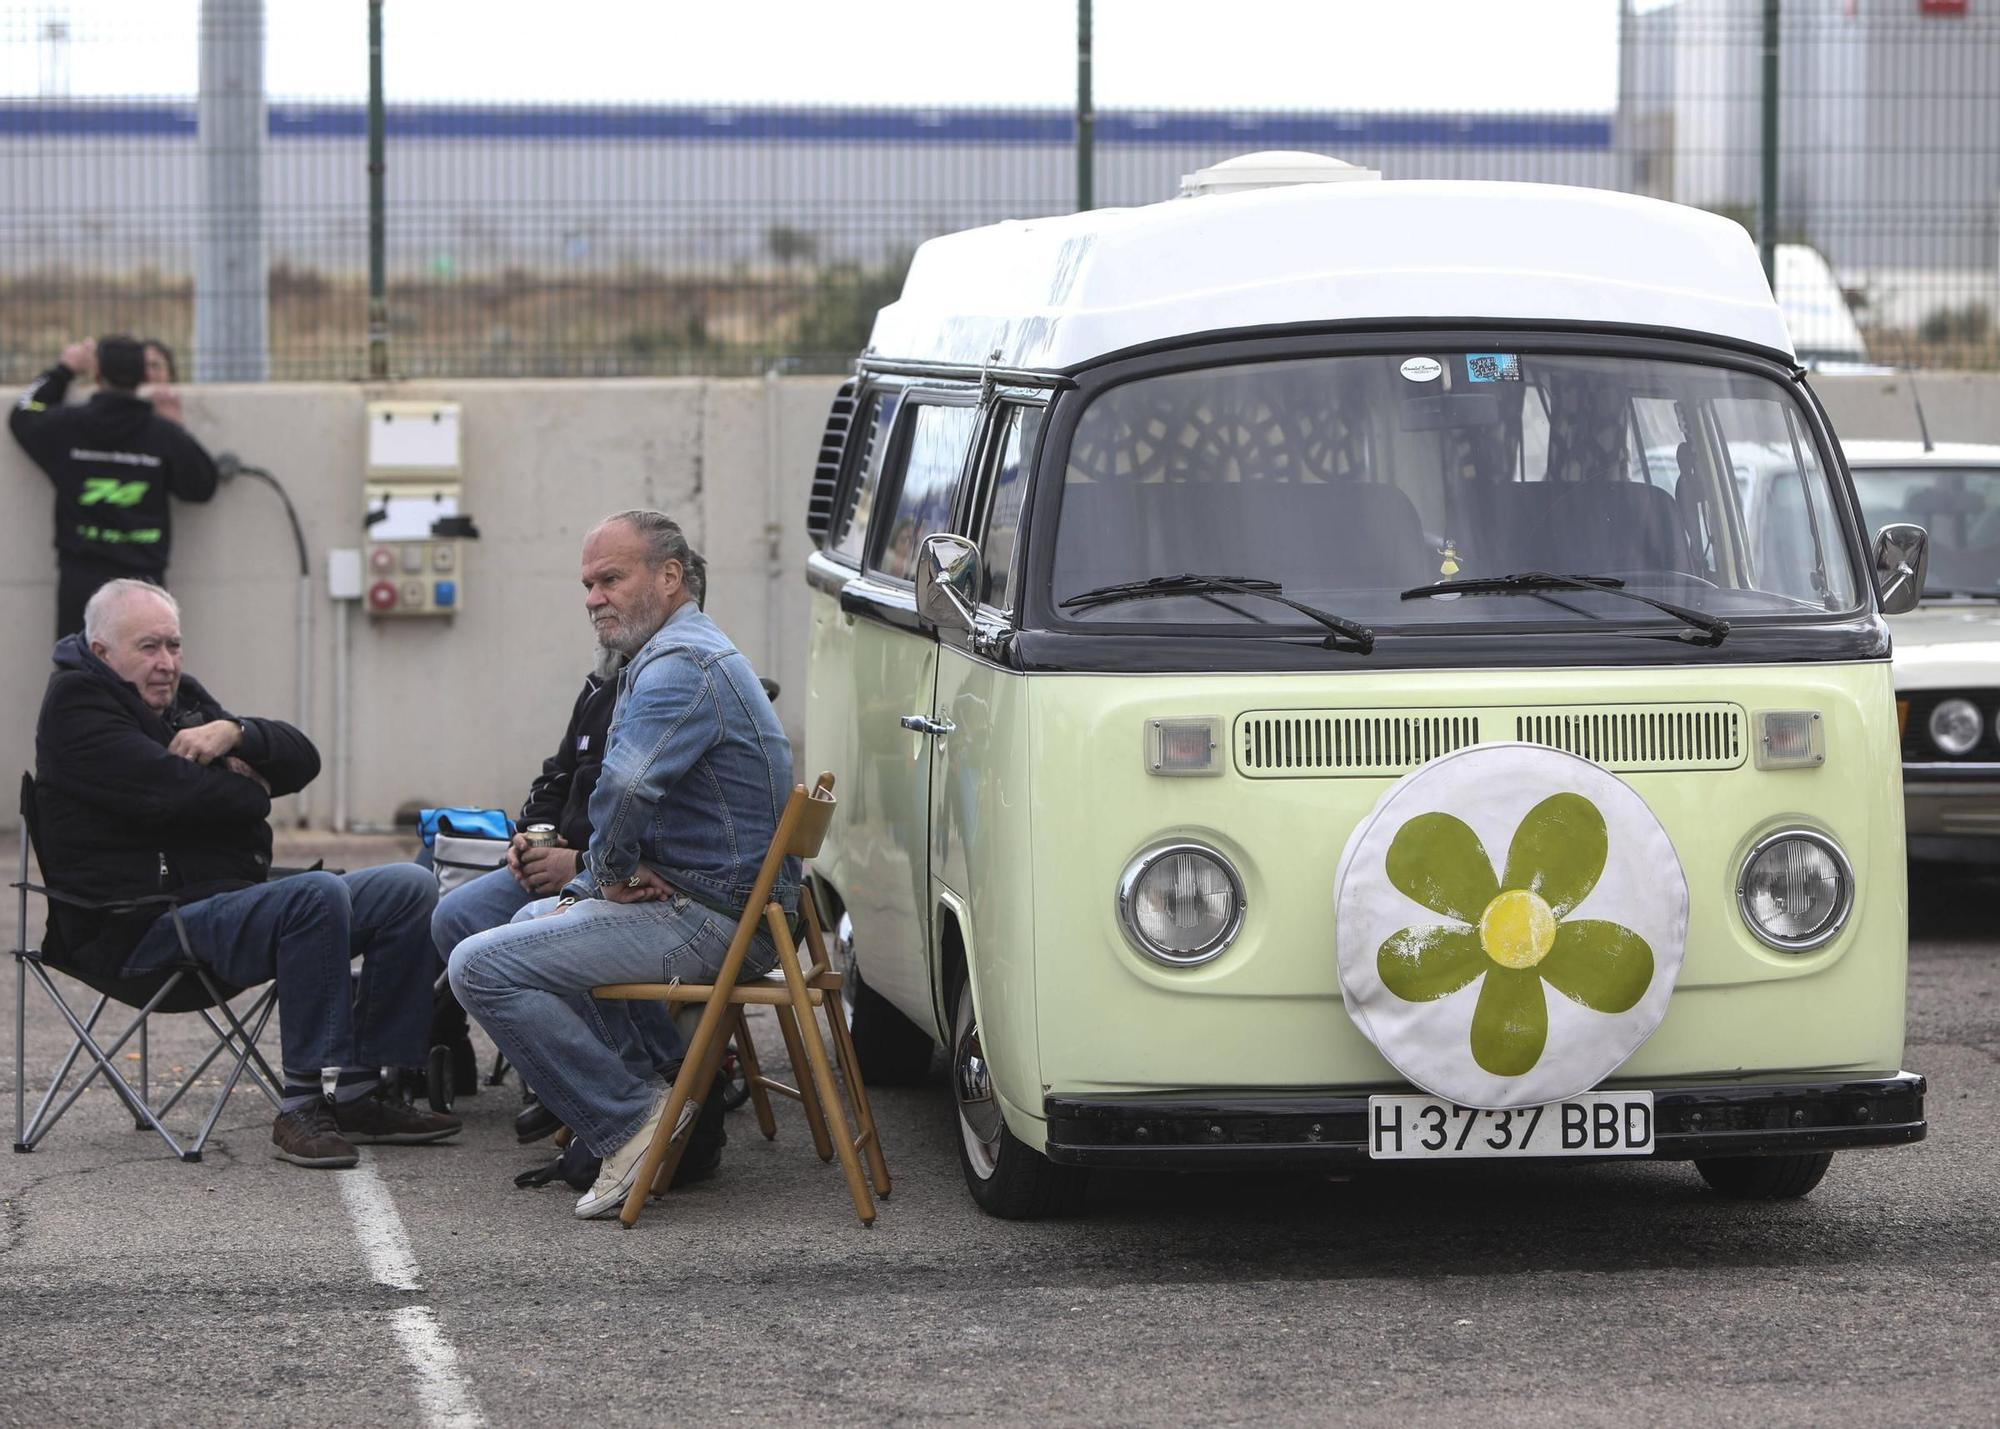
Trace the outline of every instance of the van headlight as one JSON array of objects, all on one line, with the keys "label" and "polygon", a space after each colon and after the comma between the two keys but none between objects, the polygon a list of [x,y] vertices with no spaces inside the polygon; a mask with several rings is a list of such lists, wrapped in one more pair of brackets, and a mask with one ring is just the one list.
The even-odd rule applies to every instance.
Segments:
[{"label": "van headlight", "polygon": [[1240,929],[1245,907],[1241,880],[1227,859],[1214,850],[1194,843],[1176,843],[1144,851],[1126,868],[1118,887],[1118,912],[1125,934],[1139,951],[1161,962],[1184,967],[1206,962],[1223,953]]},{"label": "van headlight", "polygon": [[1928,722],[1928,731],[1935,746],[1948,755],[1959,756],[1968,752],[1978,743],[1983,727],[1983,720],[1976,706],[1966,699],[1954,698],[1940,702],[1931,713]]},{"label": "van headlight", "polygon": [[1854,901],[1853,870],[1838,846],[1827,836],[1810,830],[1794,829],[1773,834],[1760,841],[1746,857],[1738,884],[1739,905],[1746,923],[1761,940],[1780,951],[1799,952],[1814,950],[1831,940],[1845,923]]}]

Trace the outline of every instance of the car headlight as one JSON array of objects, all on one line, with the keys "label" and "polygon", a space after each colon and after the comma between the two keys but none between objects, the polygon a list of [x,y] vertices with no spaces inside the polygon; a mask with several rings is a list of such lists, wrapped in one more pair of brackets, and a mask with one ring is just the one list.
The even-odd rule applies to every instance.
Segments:
[{"label": "car headlight", "polygon": [[1760,841],[1747,856],[1739,879],[1738,900],[1745,922],[1762,941],[1782,951],[1799,952],[1814,950],[1831,940],[1843,926],[1854,902],[1853,870],[1836,843],[1818,832],[1794,829],[1776,833]]},{"label": "car headlight", "polygon": [[1953,698],[1940,702],[1931,713],[1928,722],[1929,735],[1936,747],[1947,755],[1958,756],[1967,753],[1978,743],[1983,727],[1983,720],[1976,706],[1969,699]]},{"label": "car headlight", "polygon": [[1199,965],[1220,955],[1234,938],[1241,925],[1245,906],[1241,882],[1228,860],[1214,850],[1193,843],[1178,843],[1145,851],[1126,868],[1118,888],[1118,911],[1126,936],[1141,953],[1173,966]]}]

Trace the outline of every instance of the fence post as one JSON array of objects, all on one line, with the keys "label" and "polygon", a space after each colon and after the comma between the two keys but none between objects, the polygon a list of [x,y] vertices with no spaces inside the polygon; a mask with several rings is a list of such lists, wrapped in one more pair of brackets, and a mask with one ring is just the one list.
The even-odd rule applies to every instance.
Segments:
[{"label": "fence post", "polygon": [[202,0],[197,115],[201,199],[194,310],[194,379],[199,382],[264,380],[268,375],[268,276],[265,257],[261,178],[266,124],[263,86],[264,0]]},{"label": "fence post", "polygon": [[382,52],[382,22],[383,0],[369,0],[368,184],[369,204],[368,235],[369,262],[368,375],[372,380],[389,377],[386,291],[385,134]]},{"label": "fence post", "polygon": [[1758,215],[1758,241],[1761,261],[1768,280],[1775,286],[1775,248],[1777,241],[1777,213],[1779,189],[1779,168],[1780,0],[1763,0],[1762,48],[1761,188]]},{"label": "fence post", "polygon": [[1077,182],[1077,209],[1084,212],[1094,208],[1094,112],[1092,100],[1092,0],[1078,0],[1076,144]]}]

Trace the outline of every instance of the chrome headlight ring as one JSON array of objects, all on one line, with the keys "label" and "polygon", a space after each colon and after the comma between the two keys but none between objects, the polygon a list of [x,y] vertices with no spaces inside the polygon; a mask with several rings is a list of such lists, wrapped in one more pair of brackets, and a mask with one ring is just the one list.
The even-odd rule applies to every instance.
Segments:
[{"label": "chrome headlight ring", "polygon": [[[1149,847],[1133,858],[1121,875],[1117,890],[1118,922],[1128,942],[1146,957],[1169,967],[1183,968],[1198,966],[1219,957],[1232,943],[1240,931],[1247,907],[1241,876],[1228,858],[1215,848],[1194,841],[1177,841]],[[1227,884],[1227,908],[1215,932],[1190,948],[1168,947],[1142,930],[1139,903],[1147,876],[1171,858],[1194,858],[1214,867]]]},{"label": "chrome headlight ring", "polygon": [[[1801,827],[1780,829],[1758,840],[1744,857],[1738,876],[1736,892],[1740,917],[1753,934],[1768,946],[1785,953],[1802,953],[1817,950],[1833,940],[1846,925],[1854,904],[1856,891],[1852,865],[1837,842],[1823,832]],[[1753,873],[1762,857],[1786,843],[1804,843],[1823,855],[1832,866],[1835,889],[1834,907],[1807,933],[1790,938],[1772,931],[1752,912]]]}]

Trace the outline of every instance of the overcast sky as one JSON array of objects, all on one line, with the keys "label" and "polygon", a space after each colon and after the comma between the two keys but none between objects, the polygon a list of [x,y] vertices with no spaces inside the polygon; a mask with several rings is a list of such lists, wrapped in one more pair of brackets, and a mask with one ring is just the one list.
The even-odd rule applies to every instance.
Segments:
[{"label": "overcast sky", "polygon": [[[1075,96],[1075,0],[870,0],[861,6],[820,0],[569,0],[386,0],[385,81],[390,101],[577,102],[1069,106]],[[1615,101],[1618,0],[1095,0],[1095,99],[1106,108],[1516,109],[1606,111]],[[191,96],[197,84],[200,0],[0,0],[0,94]],[[366,0],[266,0],[266,81],[271,98],[359,99],[366,95]],[[48,39],[51,26],[67,25],[67,44]]]}]

